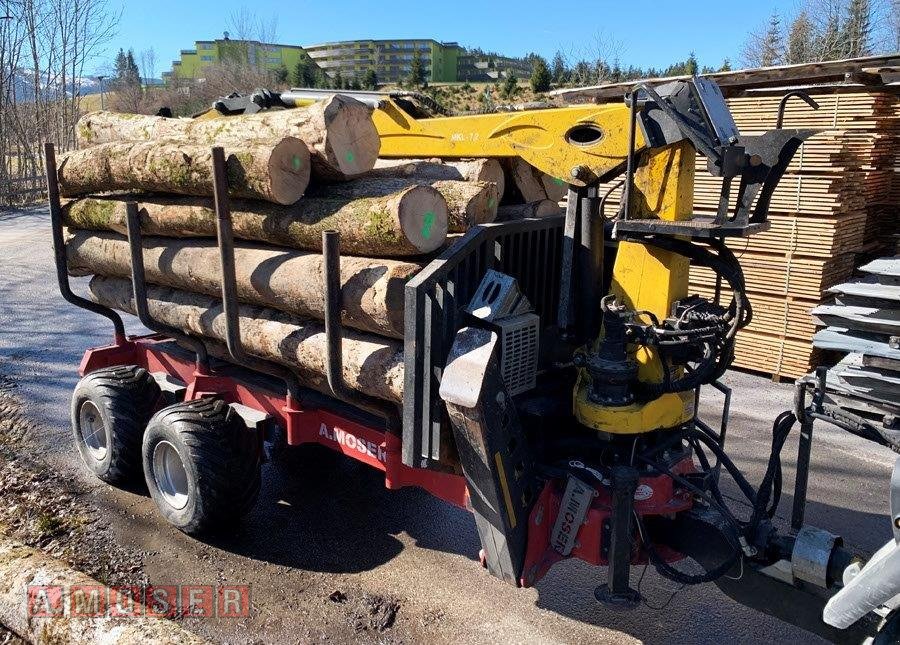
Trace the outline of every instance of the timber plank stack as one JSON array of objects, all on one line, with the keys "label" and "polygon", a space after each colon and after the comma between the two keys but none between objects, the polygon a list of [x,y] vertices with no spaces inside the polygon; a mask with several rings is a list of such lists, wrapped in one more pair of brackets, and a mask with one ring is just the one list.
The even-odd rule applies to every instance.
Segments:
[{"label": "timber plank stack", "polygon": [[[126,235],[126,202],[136,201],[140,212],[150,314],[158,321],[205,340],[214,356],[227,357],[215,215],[212,197],[211,147],[223,146],[235,239],[235,266],[242,342],[249,353],[290,366],[307,386],[329,392],[325,377],[324,284],[321,232],[334,229],[341,233],[341,282],[344,305],[343,365],[346,384],[360,392],[396,403],[403,399],[404,285],[456,234],[496,218],[505,174],[496,161],[408,161],[399,165],[377,162],[379,141],[368,106],[339,94],[309,107],[206,121],[96,112],[85,116],[78,124],[80,149],[60,156],[57,172],[62,197],[70,274],[91,276],[90,294],[97,302],[134,314],[129,247]],[[522,217],[542,210],[540,204],[523,204],[506,217]]]},{"label": "timber plank stack", "polygon": [[[823,130],[802,144],[773,195],[769,215],[771,230],[745,239],[728,239],[728,244],[740,258],[755,316],[752,323],[738,334],[735,365],[781,378],[797,378],[809,372],[822,358],[812,339],[816,327],[808,312],[822,302],[829,288],[850,278],[854,271],[865,259],[885,253],[897,228],[900,181],[898,154],[900,137],[900,113],[896,88],[866,88],[856,87],[805,88],[821,108],[813,110],[799,99],[790,99],[785,110],[784,127]],[[741,134],[758,134],[774,127],[783,90],[768,90],[726,99]],[[714,214],[722,181],[706,174],[705,160],[698,158],[693,211]],[[710,297],[714,292],[714,277],[708,270],[691,268],[691,291]],[[621,191],[612,192],[608,209],[617,209]]]}]

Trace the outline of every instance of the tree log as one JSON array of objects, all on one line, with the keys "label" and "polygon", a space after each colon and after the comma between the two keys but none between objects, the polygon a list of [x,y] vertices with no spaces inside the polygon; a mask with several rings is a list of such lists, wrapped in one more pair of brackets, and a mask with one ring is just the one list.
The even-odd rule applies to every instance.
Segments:
[{"label": "tree log", "polygon": [[[507,174],[507,184],[515,187],[523,203],[529,203],[546,199],[558,202],[564,197],[567,191],[567,186],[565,182],[548,175],[535,168],[519,157],[504,159],[503,166]],[[511,194],[506,200],[510,201]]]},{"label": "tree log", "polygon": [[499,207],[498,211],[497,220],[502,222],[532,218],[549,217],[561,214],[561,207],[555,202],[548,199],[522,204],[503,205]]},{"label": "tree log", "polygon": [[305,142],[312,156],[312,170],[317,179],[342,180],[372,170],[378,156],[380,139],[371,117],[371,108],[356,100],[342,95],[337,95],[303,108],[264,111],[255,114],[207,120],[178,119],[128,114],[119,114],[105,111],[88,113],[77,122],[77,133],[79,148],[101,143],[128,140],[136,141],[156,139],[185,138],[202,146],[243,144],[249,139],[265,139],[278,140],[286,136],[293,136]]},{"label": "tree log", "polygon": [[[235,237],[242,239],[313,251],[321,251],[321,232],[336,229],[341,235],[341,252],[347,254],[374,257],[405,257],[429,253],[441,247],[446,240],[448,215],[446,202],[438,191],[426,186],[409,186],[383,196],[356,199],[306,198],[289,207],[268,205],[260,202],[232,202],[232,219]],[[149,235],[173,237],[216,237],[216,217],[210,200],[177,200],[154,197],[120,195],[111,197],[92,197],[69,201],[63,205],[64,220],[69,227],[80,229],[110,230],[126,234],[125,199],[132,198],[138,200],[143,232]]]},{"label": "tree log", "polygon": [[[446,201],[448,209],[448,232],[464,232],[473,226],[494,221],[498,205],[496,185],[492,183],[445,180],[425,182],[440,193]],[[363,177],[348,182],[320,187],[316,190],[315,195],[354,199],[384,195],[421,182],[415,180],[396,178],[377,178]]]},{"label": "tree log", "polygon": [[[323,260],[321,254],[288,251],[239,243],[235,248],[235,262],[237,293],[240,300],[249,304],[270,307],[305,318],[324,320]],[[421,265],[397,261],[341,256],[341,280],[344,305],[343,321],[348,327],[401,339],[404,335],[404,287],[407,280],[421,269]],[[221,292],[220,256],[215,242],[206,240],[184,240],[148,237],[144,241],[144,259],[147,280],[151,283],[218,297]],[[130,249],[126,239],[117,234],[76,231],[67,242],[68,266],[73,275],[96,275],[131,279]]]},{"label": "tree log", "polygon": [[563,180],[542,172],[538,171],[548,199],[558,204],[561,201],[566,197],[568,190],[568,184]]},{"label": "tree log", "polygon": [[[63,154],[58,168],[58,175],[61,194],[67,196],[119,190],[134,190],[205,196],[213,195],[213,178],[211,148],[205,145],[163,140],[142,142],[111,142]],[[295,137],[285,137],[272,144],[254,142],[244,146],[229,147],[226,151],[226,167],[229,192],[232,196],[265,200],[284,205],[296,203],[303,195],[309,182],[310,166],[309,152],[304,143]]]},{"label": "tree log", "polygon": [[[246,350],[256,356],[275,361],[295,369],[306,385],[325,392],[329,392],[326,380],[326,338],[323,324],[317,321],[303,320],[273,309],[241,305],[239,311],[241,340]],[[348,386],[371,396],[398,403],[402,400],[403,378],[403,352],[401,342],[369,334],[345,330],[342,343],[343,375]],[[222,342],[226,339],[225,318],[220,299],[169,288],[150,286],[148,290],[148,302],[151,315],[157,320],[195,335]],[[128,280],[95,276],[90,282],[90,291],[95,301],[124,312],[135,313],[131,284]]]},{"label": "tree log", "polygon": [[497,185],[498,201],[502,200],[505,189],[505,175],[499,161],[495,159],[448,160],[434,159],[427,160],[415,159],[380,159],[376,162],[375,169],[366,175],[370,177],[401,178],[423,181],[451,180],[492,182]]}]

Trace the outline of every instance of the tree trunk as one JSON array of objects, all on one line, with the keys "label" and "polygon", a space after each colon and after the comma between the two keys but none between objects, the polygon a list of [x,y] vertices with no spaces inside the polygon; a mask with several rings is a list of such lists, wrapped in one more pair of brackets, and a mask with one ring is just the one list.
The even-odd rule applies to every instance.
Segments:
[{"label": "tree trunk", "polygon": [[[62,154],[58,169],[60,192],[66,196],[120,190],[129,190],[207,196],[213,195],[213,179],[211,147],[176,141],[157,140],[144,142],[112,142]],[[226,149],[226,165],[228,189],[231,196],[265,200],[284,205],[296,203],[303,195],[309,182],[310,170],[309,152],[304,143],[293,137],[284,137],[273,144],[254,142]]]},{"label": "tree trunk", "polygon": [[522,204],[504,205],[499,207],[498,211],[497,220],[502,222],[532,218],[549,217],[561,214],[561,207],[555,202],[548,199]]},{"label": "tree trunk", "polygon": [[548,175],[535,168],[519,157],[505,159],[503,164],[506,172],[508,185],[514,186],[524,204],[547,199],[558,203],[566,195],[567,187],[565,182]]},{"label": "tree trunk", "polygon": [[372,170],[378,155],[380,139],[371,117],[371,109],[357,100],[344,96],[336,95],[307,107],[284,110],[271,110],[249,115],[206,120],[178,119],[107,112],[93,112],[81,117],[77,126],[79,148],[101,143],[128,140],[136,141],[156,139],[184,138],[202,146],[243,144],[247,139],[267,139],[278,140],[286,136],[293,136],[305,142],[312,156],[313,173],[318,179],[341,180]]},{"label": "tree trunk", "polygon": [[[305,318],[324,320],[324,296],[323,263],[321,254],[288,251],[243,244],[235,247],[237,297],[243,302],[276,309]],[[344,305],[343,321],[348,327],[401,339],[404,335],[404,288],[407,280],[421,269],[421,265],[397,261],[341,256],[341,280]],[[221,293],[220,256],[215,242],[204,240],[183,240],[149,237],[144,240],[144,260],[147,280],[151,283],[218,297]],[[67,242],[68,266],[73,275],[96,275],[131,279],[130,247],[125,238],[114,234],[76,231]]]},{"label": "tree trunk", "polygon": [[[433,252],[445,243],[447,231],[447,204],[438,191],[426,186],[409,186],[383,196],[360,198],[305,198],[290,207],[274,206],[259,202],[232,202],[232,219],[235,237],[242,239],[313,251],[321,251],[321,232],[336,229],[341,235],[341,252],[347,254],[374,257],[408,257]],[[155,197],[135,196],[139,203],[143,231],[147,234],[171,237],[216,237],[216,217],[210,200],[178,200]],[[64,220],[71,228],[110,230],[126,234],[125,197],[85,197],[67,202],[63,207]]]},{"label": "tree trunk", "polygon": [[[326,380],[326,338],[323,324],[317,321],[303,320],[272,309],[241,305],[239,309],[240,335],[244,348],[250,353],[262,358],[272,360],[297,370],[306,385],[325,392],[329,392]],[[343,375],[348,386],[371,396],[398,403],[402,400],[403,378],[403,350],[400,342],[369,334],[345,330],[342,341]],[[208,296],[161,287],[148,287],[149,312],[156,320],[190,333],[222,342],[226,339],[225,318],[220,299]],[[94,277],[89,284],[94,301],[127,313],[135,313],[131,283],[125,279]]]},{"label": "tree trunk", "polygon": [[[440,193],[446,201],[448,210],[448,231],[452,233],[466,231],[473,226],[494,221],[498,205],[496,185],[491,183],[440,180],[426,182]],[[422,183],[409,179],[364,177],[348,182],[320,187],[314,194],[349,199],[385,195],[411,185],[416,185]]]},{"label": "tree trunk", "polygon": [[403,178],[421,181],[451,180],[492,182],[497,185],[498,201],[502,200],[505,189],[505,176],[500,162],[496,159],[447,160],[433,159],[427,160],[415,159],[378,159],[374,170],[367,174],[368,177]]}]

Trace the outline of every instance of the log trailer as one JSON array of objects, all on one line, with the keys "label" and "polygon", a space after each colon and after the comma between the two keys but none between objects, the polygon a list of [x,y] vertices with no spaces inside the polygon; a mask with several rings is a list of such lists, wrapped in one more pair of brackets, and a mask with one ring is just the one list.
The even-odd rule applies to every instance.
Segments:
[{"label": "log trailer", "polygon": [[[304,387],[291,369],[252,356],[241,346],[232,229],[221,148],[214,149],[215,195],[228,356],[214,359],[202,340],[161,324],[149,314],[138,206],[129,203],[127,223],[136,311],[151,335],[128,336],[117,312],[74,294],[70,286],[53,146],[45,150],[58,287],[67,301],[110,320],[114,342],[85,352],[70,409],[75,440],[84,461],[101,479],[114,483],[141,471],[156,505],[167,520],[188,534],[201,534],[247,512],[259,494],[261,465],[282,445],[320,444],[384,472],[387,489],[415,486],[474,514],[484,567],[509,584],[532,587],[556,562],[573,557],[608,570],[595,595],[600,602],[627,608],[641,599],[630,583],[630,567],[648,563],[680,585],[713,582],[735,600],[833,640],[897,642],[898,546],[893,540],[868,562],[842,545],[840,537],[803,523],[813,420],[824,419],[819,387],[806,381],[794,410],[780,414],[772,427],[772,448],[763,480],[755,489],[725,452],[730,392],[719,380],[732,361],[735,335],[752,317],[740,264],[724,240],[766,230],[769,199],[798,147],[815,131],[777,128],[753,137],[740,134],[715,83],[696,78],[655,87],[637,84],[622,103],[419,120],[396,111],[383,147],[393,156],[520,156],[569,184],[566,215],[476,226],[441,253],[405,285],[404,393],[401,407],[354,392],[343,383],[339,240],[334,232],[323,233],[328,396]],[[781,448],[799,419],[801,438],[791,531],[782,534],[772,524],[782,491]],[[696,153],[722,184],[718,212],[711,216],[692,212]],[[688,269],[691,264],[710,268],[717,277],[716,299],[706,300],[688,293]],[[725,393],[721,425],[714,429],[697,415],[703,385]],[[624,200],[618,213],[607,213],[597,184],[619,178]],[[720,479],[732,478],[750,511],[739,513],[723,498]],[[891,522],[900,527],[900,476],[894,471]],[[689,557],[702,566],[702,573],[689,572],[679,563]]]}]

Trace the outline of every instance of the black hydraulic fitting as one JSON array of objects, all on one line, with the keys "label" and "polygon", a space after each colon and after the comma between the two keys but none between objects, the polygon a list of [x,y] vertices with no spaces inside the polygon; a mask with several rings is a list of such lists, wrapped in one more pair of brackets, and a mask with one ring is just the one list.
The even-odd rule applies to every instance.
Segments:
[{"label": "black hydraulic fitting", "polygon": [[604,336],[596,353],[587,353],[576,357],[576,364],[586,368],[591,379],[588,397],[595,403],[611,406],[621,406],[631,404],[634,400],[632,385],[637,377],[638,365],[627,355],[627,340],[625,320],[622,314],[613,306],[604,308],[603,318]]}]

